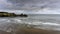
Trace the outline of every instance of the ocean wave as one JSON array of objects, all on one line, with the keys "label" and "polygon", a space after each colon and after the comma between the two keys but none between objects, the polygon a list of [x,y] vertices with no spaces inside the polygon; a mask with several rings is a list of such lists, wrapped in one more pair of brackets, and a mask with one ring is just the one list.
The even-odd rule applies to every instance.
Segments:
[{"label": "ocean wave", "polygon": [[[7,18],[7,19],[6,18],[5,19],[4,18],[0,20],[0,30],[4,30],[5,32],[6,30],[9,31],[10,29],[11,28],[11,31],[13,27],[15,27],[17,24],[24,24],[24,25],[27,24],[28,27],[39,28],[39,29],[45,29],[45,30],[57,30],[57,31],[60,31],[60,24],[59,23],[52,23],[52,22],[43,22],[43,21],[31,21],[31,22],[23,21],[24,19],[17,19],[17,18]],[[12,26],[13,26],[13,27]],[[9,28],[8,27],[9,27]],[[12,28],[11,27],[12,27]],[[17,28],[17,27],[16,27]],[[8,30],[7,29],[8,29]]]},{"label": "ocean wave", "polygon": [[38,28],[48,30],[55,30],[60,31],[60,24],[59,23],[55,23],[47,22],[31,22],[33,23],[28,23],[29,25],[33,25],[34,28]]},{"label": "ocean wave", "polygon": [[8,22],[9,23],[10,22],[14,23],[12,22],[18,22],[16,23],[21,22],[21,20],[16,18],[9,19],[5,18],[6,19],[2,18],[4,19],[0,19],[0,23],[3,22],[1,23],[5,22],[3,23]]},{"label": "ocean wave", "polygon": [[28,27],[39,28],[40,29],[51,30],[55,30],[60,31],[60,24],[58,23],[46,22],[40,22],[42,21],[38,22],[37,21],[33,22],[25,22],[22,24],[27,24]]}]

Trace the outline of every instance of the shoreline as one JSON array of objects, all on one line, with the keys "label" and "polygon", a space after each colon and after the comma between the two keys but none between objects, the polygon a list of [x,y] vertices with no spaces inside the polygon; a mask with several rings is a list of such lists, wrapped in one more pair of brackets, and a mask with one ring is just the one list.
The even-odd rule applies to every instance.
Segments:
[{"label": "shoreline", "polygon": [[23,28],[19,30],[15,33],[18,34],[60,34],[60,31],[56,31],[50,30],[46,30],[34,28]]}]

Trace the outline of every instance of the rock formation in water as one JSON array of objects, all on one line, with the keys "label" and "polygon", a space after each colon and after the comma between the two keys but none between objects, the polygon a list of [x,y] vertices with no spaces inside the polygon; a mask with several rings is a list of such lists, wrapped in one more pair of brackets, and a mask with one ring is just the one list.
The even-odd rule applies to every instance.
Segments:
[{"label": "rock formation in water", "polygon": [[27,17],[27,15],[22,13],[23,14],[16,15],[18,14],[12,13],[4,12],[0,12],[0,17]]}]

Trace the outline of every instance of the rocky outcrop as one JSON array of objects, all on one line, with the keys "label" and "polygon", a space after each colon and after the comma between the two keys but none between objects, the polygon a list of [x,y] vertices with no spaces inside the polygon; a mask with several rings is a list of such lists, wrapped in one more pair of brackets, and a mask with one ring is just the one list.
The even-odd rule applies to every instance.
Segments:
[{"label": "rocky outcrop", "polygon": [[0,17],[27,17],[27,15],[25,14],[20,14],[18,15],[14,13],[2,12],[0,12]]}]

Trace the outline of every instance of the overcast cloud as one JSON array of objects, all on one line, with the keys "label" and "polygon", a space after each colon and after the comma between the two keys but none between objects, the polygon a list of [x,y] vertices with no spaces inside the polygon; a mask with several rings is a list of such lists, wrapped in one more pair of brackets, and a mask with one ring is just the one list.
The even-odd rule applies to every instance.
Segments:
[{"label": "overcast cloud", "polygon": [[[19,9],[20,10],[23,10],[21,11],[20,12],[27,13],[42,14],[60,14],[60,9],[59,11],[60,7],[60,0],[0,0],[0,10],[8,10],[12,10],[16,12],[15,10],[18,10],[17,14],[18,12],[19,14]],[[25,11],[24,12],[24,10],[25,10]],[[11,12],[12,11],[10,11],[10,12]]]}]

